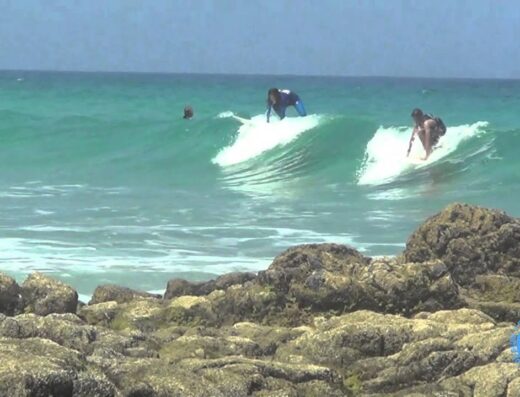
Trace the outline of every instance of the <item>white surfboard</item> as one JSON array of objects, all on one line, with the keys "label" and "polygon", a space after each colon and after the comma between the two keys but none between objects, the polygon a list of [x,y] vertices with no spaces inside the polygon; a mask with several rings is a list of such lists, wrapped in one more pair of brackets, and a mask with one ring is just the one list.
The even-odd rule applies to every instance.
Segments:
[{"label": "white surfboard", "polygon": [[421,159],[423,158],[417,157],[408,157],[408,162],[413,165],[419,165],[424,164],[426,160]]},{"label": "white surfboard", "polygon": [[233,115],[230,116],[243,124],[247,124],[251,122],[251,120],[240,117],[233,114]]}]

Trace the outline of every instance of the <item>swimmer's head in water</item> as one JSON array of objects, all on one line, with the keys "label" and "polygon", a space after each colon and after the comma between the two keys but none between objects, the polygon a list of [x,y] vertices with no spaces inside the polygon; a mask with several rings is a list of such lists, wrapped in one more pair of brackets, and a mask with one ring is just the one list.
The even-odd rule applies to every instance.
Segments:
[{"label": "swimmer's head in water", "polygon": [[184,119],[188,119],[192,118],[194,114],[193,110],[191,106],[187,105],[184,109]]},{"label": "swimmer's head in water", "polygon": [[272,88],[268,90],[268,95],[267,99],[268,103],[273,104],[275,104],[280,101],[280,93],[278,89],[276,88]]},{"label": "swimmer's head in water", "polygon": [[423,114],[424,115],[421,109],[417,108],[413,109],[411,116],[416,122],[421,122],[423,118]]}]

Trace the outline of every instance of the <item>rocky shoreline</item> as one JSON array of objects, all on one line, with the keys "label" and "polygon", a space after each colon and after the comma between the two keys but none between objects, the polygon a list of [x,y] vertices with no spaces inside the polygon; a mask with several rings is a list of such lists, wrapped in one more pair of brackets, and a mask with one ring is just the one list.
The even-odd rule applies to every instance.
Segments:
[{"label": "rocky shoreline", "polygon": [[520,318],[520,221],[499,211],[455,203],[424,222],[409,238],[404,252],[396,258],[369,258],[349,247],[332,244],[307,245],[291,248],[275,258],[267,270],[257,273],[231,273],[201,284],[170,279],[164,297],[112,285],[99,286],[88,304],[78,302],[77,292],[69,285],[35,272],[20,285],[7,275],[0,273],[0,396],[135,396],[228,396],[437,396],[520,397],[520,365],[514,362],[509,341]]}]

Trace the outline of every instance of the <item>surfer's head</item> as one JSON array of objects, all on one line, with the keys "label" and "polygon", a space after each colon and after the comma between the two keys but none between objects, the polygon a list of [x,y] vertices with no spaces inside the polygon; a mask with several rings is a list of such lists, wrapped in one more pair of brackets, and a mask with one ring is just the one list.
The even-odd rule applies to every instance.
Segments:
[{"label": "surfer's head", "polygon": [[188,105],[187,104],[184,108],[184,119],[189,119],[193,117],[194,113],[192,107]]},{"label": "surfer's head", "polygon": [[276,88],[272,88],[268,90],[268,95],[267,99],[268,103],[273,104],[275,104],[280,101],[280,93],[278,89]]},{"label": "surfer's head", "polygon": [[421,109],[417,108],[416,108],[412,110],[411,116],[415,122],[421,122],[423,119],[424,114],[423,113]]}]

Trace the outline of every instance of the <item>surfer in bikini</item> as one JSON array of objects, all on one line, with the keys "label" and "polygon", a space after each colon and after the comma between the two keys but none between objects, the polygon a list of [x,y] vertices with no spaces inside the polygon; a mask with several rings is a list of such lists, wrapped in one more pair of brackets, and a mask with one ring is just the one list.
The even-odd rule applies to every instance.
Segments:
[{"label": "surfer in bikini", "polygon": [[422,160],[426,160],[430,155],[441,137],[446,133],[446,127],[443,121],[439,117],[435,117],[428,114],[424,114],[421,109],[416,108],[412,112],[411,117],[413,118],[415,125],[411,136],[407,153],[407,157],[409,156],[415,136],[418,135],[426,153]]},{"label": "surfer in bikini", "polygon": [[291,106],[295,107],[299,115],[303,117],[307,115],[303,103],[297,94],[289,90],[281,90],[276,88],[272,88],[268,90],[267,103],[268,108],[267,113],[267,122],[269,122],[272,108],[281,119],[285,118],[285,114],[287,107]]}]

